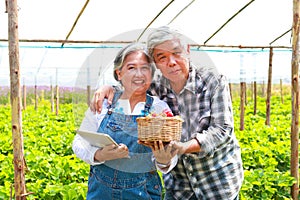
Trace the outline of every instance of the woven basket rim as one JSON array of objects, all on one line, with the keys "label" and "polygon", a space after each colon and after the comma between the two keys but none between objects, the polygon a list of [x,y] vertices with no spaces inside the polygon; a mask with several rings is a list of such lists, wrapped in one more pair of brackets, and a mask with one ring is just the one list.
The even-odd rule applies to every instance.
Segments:
[{"label": "woven basket rim", "polygon": [[158,116],[160,117],[140,117],[136,118],[137,121],[144,120],[175,120],[183,122],[184,120],[181,118],[176,116],[170,117],[164,117]]}]

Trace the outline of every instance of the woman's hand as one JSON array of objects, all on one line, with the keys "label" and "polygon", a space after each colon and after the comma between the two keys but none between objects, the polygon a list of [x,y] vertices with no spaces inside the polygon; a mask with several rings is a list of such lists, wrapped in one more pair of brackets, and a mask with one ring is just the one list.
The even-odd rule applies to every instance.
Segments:
[{"label": "woman's hand", "polygon": [[128,158],[129,156],[129,152],[127,146],[123,144],[119,144],[119,146],[111,145],[106,146],[101,149],[98,149],[95,154],[94,157],[95,161],[102,162],[110,160],[118,159],[123,158]]},{"label": "woman's hand", "polygon": [[96,112],[100,113],[102,109],[102,105],[105,98],[107,98],[109,104],[111,104],[114,96],[114,88],[112,86],[108,85],[104,85],[97,89],[97,90],[94,94],[94,95],[91,101],[90,106],[91,111],[95,113]]}]

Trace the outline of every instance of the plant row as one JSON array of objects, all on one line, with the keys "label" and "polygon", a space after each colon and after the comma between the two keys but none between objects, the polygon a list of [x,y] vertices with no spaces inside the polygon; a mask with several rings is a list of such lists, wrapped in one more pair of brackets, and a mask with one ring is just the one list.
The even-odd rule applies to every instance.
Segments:
[{"label": "plant row", "polygon": [[[89,166],[74,155],[71,148],[72,142],[87,107],[86,103],[78,104],[73,103],[65,104],[60,104],[60,110],[58,115],[52,112],[51,113],[49,101],[41,101],[37,110],[35,110],[33,105],[28,106],[22,113],[22,122],[24,149],[24,153],[27,167],[25,176],[27,192],[32,192],[26,199],[64,199],[68,200],[73,199],[84,199],[87,191],[87,181],[89,170]],[[273,96],[271,102],[271,126],[265,126],[265,99],[258,97],[257,110],[256,116],[253,113],[253,101],[249,100],[245,108],[245,130],[242,131],[238,130],[240,119],[239,99],[233,102],[234,107],[235,131],[241,147],[242,153],[243,164],[245,171],[245,176],[240,195],[241,200],[273,199],[280,200],[291,199],[290,194],[290,187],[294,183],[294,179],[290,175],[290,150],[291,98],[286,96],[283,104],[279,97]],[[13,183],[14,183],[13,149],[11,129],[11,112],[9,107],[0,105],[0,190],[0,199],[9,199],[14,193]]]}]

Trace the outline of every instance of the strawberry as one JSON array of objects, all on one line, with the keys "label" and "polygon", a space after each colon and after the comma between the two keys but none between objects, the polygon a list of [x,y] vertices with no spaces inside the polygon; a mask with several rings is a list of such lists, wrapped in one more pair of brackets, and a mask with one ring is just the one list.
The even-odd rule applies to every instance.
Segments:
[{"label": "strawberry", "polygon": [[156,113],[152,113],[152,117],[157,117],[157,114]]},{"label": "strawberry", "polygon": [[171,111],[167,111],[163,112],[165,113],[167,117],[173,117],[173,115]]}]

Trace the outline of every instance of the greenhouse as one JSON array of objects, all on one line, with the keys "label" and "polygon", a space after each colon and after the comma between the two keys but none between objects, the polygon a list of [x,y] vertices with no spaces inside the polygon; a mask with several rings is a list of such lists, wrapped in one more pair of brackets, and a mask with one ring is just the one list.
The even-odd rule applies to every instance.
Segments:
[{"label": "greenhouse", "polygon": [[[240,200],[257,199],[299,199],[299,159],[298,155],[299,141],[298,125],[299,111],[299,84],[298,80],[299,50],[300,4],[299,0],[252,0],[228,1],[214,0],[207,1],[195,0],[184,1],[166,0],[97,1],[83,0],[72,1],[63,0],[41,1],[35,0],[19,1],[5,0],[0,8],[1,33],[0,38],[0,116],[1,122],[0,161],[0,199],[86,199],[89,165],[75,156],[72,150],[72,141],[97,88],[103,85],[112,85],[117,84],[113,77],[113,60],[119,50],[127,44],[134,42],[146,43],[147,37],[151,31],[158,27],[166,25],[176,28],[184,34],[190,47],[191,61],[198,65],[213,66],[228,78],[233,106],[235,133],[241,146],[244,172],[244,180],[239,196]],[[19,161],[17,155],[25,159]]]}]

